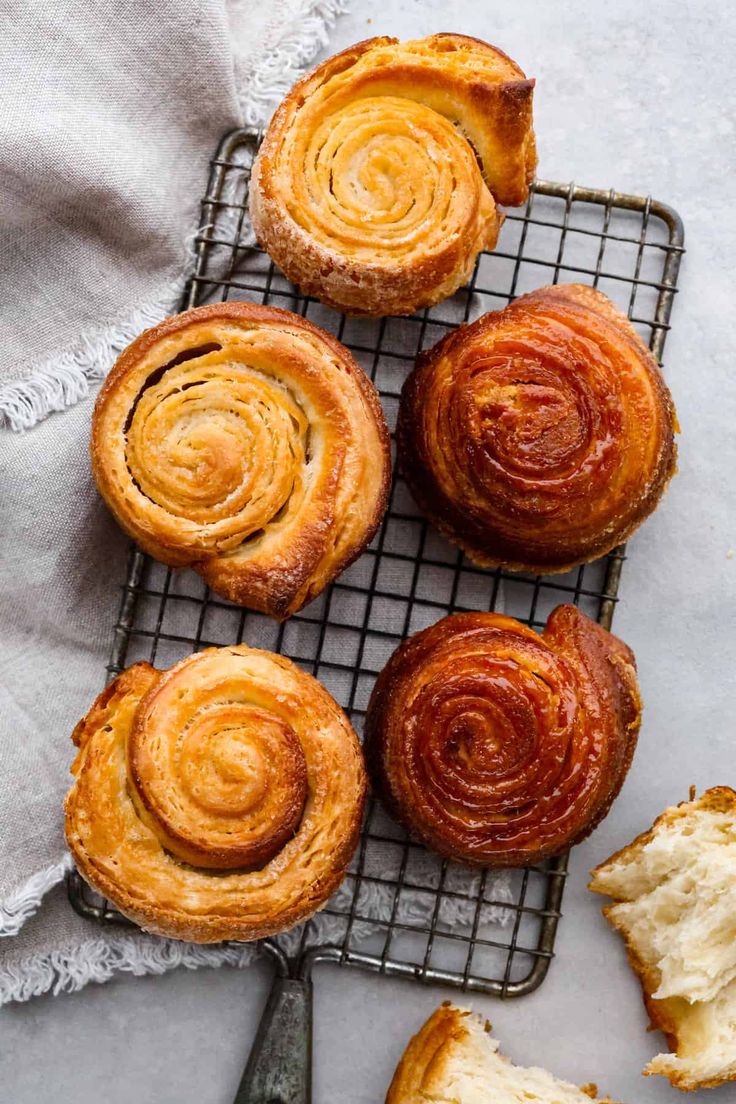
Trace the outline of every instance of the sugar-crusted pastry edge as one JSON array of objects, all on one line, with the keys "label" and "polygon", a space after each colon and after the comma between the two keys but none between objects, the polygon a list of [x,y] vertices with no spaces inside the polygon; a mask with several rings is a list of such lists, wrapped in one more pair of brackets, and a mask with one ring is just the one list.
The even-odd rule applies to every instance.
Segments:
[{"label": "sugar-crusted pastry edge", "polygon": [[[468,252],[467,243],[458,240],[450,251],[455,260],[446,262],[446,279],[437,281],[437,258],[430,258],[413,272],[406,266],[394,268],[353,262],[347,255],[319,244],[286,211],[275,186],[276,165],[283,137],[294,114],[311,92],[352,67],[374,48],[406,45],[391,36],[379,36],[356,43],[329,58],[296,83],[275,112],[253,165],[249,201],[251,218],[259,244],[275,259],[292,281],[330,307],[353,315],[384,316],[390,314],[408,314],[443,301],[471,277],[478,252],[494,248],[504,215],[496,209],[494,226],[488,221],[483,230],[484,237]],[[508,79],[494,82],[475,82],[468,95],[481,108],[485,99],[503,97],[505,104],[505,130],[509,148],[521,144],[524,149],[524,184],[497,195],[481,171],[491,201],[515,206],[525,202],[536,165],[536,149],[532,118],[533,80],[527,79],[518,64],[498,48],[476,37],[442,32],[416,41],[441,43],[443,50],[482,47],[508,69]],[[479,158],[471,138],[458,126],[460,132]]]}]

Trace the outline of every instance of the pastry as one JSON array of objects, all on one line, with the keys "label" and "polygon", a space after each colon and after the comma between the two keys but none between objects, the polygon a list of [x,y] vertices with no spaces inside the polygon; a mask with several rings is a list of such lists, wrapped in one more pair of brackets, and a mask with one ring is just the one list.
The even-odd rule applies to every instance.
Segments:
[{"label": "pastry", "polygon": [[475,38],[453,34],[439,34],[405,43],[385,36],[364,41],[327,60],[296,84],[274,114],[254,165],[250,189],[250,211],[257,239],[295,285],[338,310],[365,315],[407,314],[443,300],[470,278],[479,251],[494,247],[502,219],[495,204],[519,205],[526,199],[536,163],[532,116],[533,83],[503,52]]},{"label": "pastry", "polygon": [[652,1027],[664,1031],[671,1053],[658,1054],[644,1069],[645,1075],[661,1074],[680,1090],[697,1090],[736,1080],[736,792],[726,786],[709,789],[700,797],[667,809],[649,829],[594,870],[590,888],[615,900],[602,911],[611,924],[624,938],[629,959],[640,981]]},{"label": "pastry", "polygon": [[560,1080],[542,1068],[516,1066],[499,1052],[499,1042],[490,1035],[491,1026],[480,1016],[447,1003],[438,1008],[409,1043],[398,1065],[386,1098],[386,1104],[516,1104],[590,1104],[591,1100],[600,1104],[613,1104],[609,1097],[599,1101],[596,1085],[587,1085],[582,1088]]},{"label": "pastry", "polygon": [[341,883],[358,839],[365,793],[365,772],[358,740],[346,717],[326,689],[284,657],[242,645],[194,653],[164,673],[140,662],[123,672],[104,690],[72,735],[79,750],[72,768],[75,780],[65,802],[66,837],[76,865],[86,881],[128,917],[150,932],[204,944],[228,939],[253,940],[278,933],[312,916]]},{"label": "pastry", "polygon": [[573,606],[564,604],[552,612],[542,635],[515,620],[495,613],[473,612],[450,615],[401,644],[377,680],[367,711],[365,748],[369,772],[388,809],[423,842],[447,858],[486,867],[530,865],[561,852],[586,837],[603,818],[620,789],[633,756],[641,714],[634,656],[628,647]]},{"label": "pastry", "polygon": [[214,591],[237,603],[281,619],[303,607],[363,551],[378,527],[387,503],[390,480],[389,436],[376,390],[343,345],[315,326],[290,312],[241,302],[228,302],[186,311],[145,332],[124,351],[101,390],[93,416],[91,451],[93,472],[101,494],[123,528],[151,555],[169,566],[192,566]]},{"label": "pastry", "polygon": [[601,556],[623,542],[655,508],[676,466],[675,411],[657,363],[628,321],[601,292],[578,284],[542,288],[453,332],[423,355],[403,388],[397,430],[400,465],[418,505],[438,528],[477,564],[536,572],[561,572]]}]

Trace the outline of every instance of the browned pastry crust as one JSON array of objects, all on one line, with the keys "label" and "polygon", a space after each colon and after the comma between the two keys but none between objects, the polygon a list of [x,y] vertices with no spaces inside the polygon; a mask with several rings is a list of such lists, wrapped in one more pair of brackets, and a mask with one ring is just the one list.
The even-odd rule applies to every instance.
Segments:
[{"label": "browned pastry crust", "polygon": [[478,1015],[445,1002],[430,1017],[410,1041],[397,1067],[386,1098],[387,1104],[491,1104],[500,1093],[504,1100],[533,1101],[537,1104],[580,1104],[586,1098],[602,1104],[615,1104],[608,1097],[598,1100],[596,1084],[578,1087],[558,1079],[543,1069],[515,1066],[499,1052],[497,1041],[491,1036],[491,1026]]},{"label": "browned pastry crust", "polygon": [[[653,825],[594,869],[589,887],[592,891],[614,897],[614,903],[603,908],[603,914],[611,925],[623,937],[628,960],[641,985],[644,1004],[650,1019],[651,1030],[660,1030],[665,1036],[670,1051],[682,1058],[680,1069],[661,1067],[661,1055],[644,1070],[645,1075],[660,1073],[665,1075],[676,1088],[687,1091],[711,1088],[736,1079],[736,1050],[731,1054],[731,1070],[718,1075],[705,1077],[694,1075],[688,1066],[707,1041],[703,1026],[697,1022],[699,1004],[678,996],[654,997],[662,982],[661,971],[654,961],[646,961],[640,946],[640,931],[633,928],[629,916],[617,906],[623,902],[636,899],[641,889],[634,881],[630,893],[614,893],[608,882],[608,875],[612,868],[636,863],[647,846],[656,840],[657,836],[693,816],[709,812],[726,814],[732,825],[731,838],[736,838],[736,791],[725,785],[706,790],[701,796],[668,808],[654,821]],[[676,909],[667,910],[662,902],[658,911],[669,923],[674,920]],[[686,831],[694,849],[698,847],[696,835],[691,827]],[[653,905],[653,923],[657,923],[657,907]],[[728,837],[722,834],[723,844],[728,843]],[[678,899],[680,890],[673,895]]]},{"label": "browned pastry crust", "polygon": [[99,394],[93,417],[91,446],[92,468],[99,489],[121,526],[151,555],[170,566],[192,566],[214,590],[237,603],[282,619],[304,606],[361,553],[374,535],[386,507],[390,482],[389,436],[376,390],[345,347],[333,337],[292,312],[241,302],[229,302],[194,309],[169,318],[141,335],[123,352]]},{"label": "browned pastry crust", "polygon": [[445,1001],[430,1017],[410,1040],[398,1064],[388,1091],[385,1104],[416,1104],[433,1097],[447,1080],[449,1066],[456,1048],[470,1037],[468,1019],[470,1014]]},{"label": "browned pastry crust", "polygon": [[656,507],[676,467],[676,412],[657,363],[624,315],[599,291],[579,284],[541,288],[449,335],[420,357],[403,390],[397,426],[399,461],[413,495],[430,520],[477,564],[537,572],[560,572],[602,556],[627,538]]},{"label": "browned pastry crust", "polygon": [[78,869],[90,884],[147,931],[204,944],[228,939],[255,940],[286,930],[319,910],[342,880],[358,839],[366,785],[361,749],[347,718],[324,688],[285,657],[241,645],[195,653],[164,673],[140,662],[123,672],[103,692],[72,734],[79,751],[72,769],[76,779],[65,801],[66,837]]},{"label": "browned pastry crust", "polygon": [[295,85],[273,117],[252,171],[250,212],[258,240],[295,284],[333,307],[355,314],[404,314],[443,300],[470,277],[479,251],[495,246],[501,219],[495,203],[515,205],[525,201],[536,164],[532,114],[533,83],[506,54],[478,39],[450,33],[406,42],[384,36],[363,41],[327,60]]},{"label": "browned pastry crust", "polygon": [[559,853],[586,837],[607,813],[626,776],[636,744],[642,710],[631,649],[569,604],[552,611],[542,636],[511,618],[491,613],[455,613],[407,640],[398,648],[377,681],[366,717],[365,753],[373,784],[392,812],[423,842],[448,858],[478,866],[516,866],[533,864]]}]

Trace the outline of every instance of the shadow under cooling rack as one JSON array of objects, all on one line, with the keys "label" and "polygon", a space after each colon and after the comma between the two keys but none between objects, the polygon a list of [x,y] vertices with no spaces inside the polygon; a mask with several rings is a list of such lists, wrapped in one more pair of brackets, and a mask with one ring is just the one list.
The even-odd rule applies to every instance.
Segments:
[{"label": "shadow under cooling rack", "polygon": [[[441,305],[407,318],[350,319],[299,293],[253,243],[246,217],[249,176],[258,138],[242,130],[227,137],[213,160],[196,246],[196,264],[181,308],[228,299],[244,299],[289,308],[335,334],[351,351],[379,389],[389,425],[393,429],[401,386],[419,351],[434,344],[448,329],[504,306],[519,294],[554,282],[579,282],[597,286],[625,311],[660,360],[665,342],[683,245],[683,229],[677,213],[652,199],[537,181],[523,210],[508,213],[496,251],[480,255],[471,283]],[[192,572],[173,572],[133,549],[115,633],[109,676],[140,658],[167,667],[195,649],[241,642],[282,652],[319,679],[346,710],[359,733],[374,680],[402,638],[457,610],[498,610],[540,629],[556,604],[570,601],[610,628],[624,555],[623,549],[565,575],[542,577],[479,569],[436,533],[419,514],[401,478],[395,477],[388,512],[370,548],[323,595],[282,625],[215,597]],[[542,983],[552,957],[567,867],[566,855],[540,867],[505,872],[473,871],[443,860],[409,839],[375,801],[369,802],[359,848],[344,884],[318,917],[269,944],[294,976],[308,976],[313,962],[326,960],[507,997],[530,992]],[[70,876],[71,904],[84,915],[102,922],[122,923],[123,918],[84,886],[77,874]]]}]

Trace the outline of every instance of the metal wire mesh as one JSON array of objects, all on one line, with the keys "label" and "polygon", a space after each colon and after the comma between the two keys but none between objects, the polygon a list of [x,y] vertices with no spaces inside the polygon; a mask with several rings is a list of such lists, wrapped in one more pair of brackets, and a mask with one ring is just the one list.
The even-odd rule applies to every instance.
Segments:
[{"label": "metal wire mesh", "polygon": [[[446,302],[408,318],[358,319],[342,316],[295,290],[251,240],[246,219],[249,173],[258,138],[242,130],[225,139],[212,163],[207,194],[202,202],[202,226],[195,239],[196,264],[182,307],[236,297],[287,307],[331,331],[348,346],[379,388],[390,426],[394,424],[401,385],[419,351],[435,343],[451,327],[502,306],[525,291],[558,281],[591,283],[605,292],[626,311],[661,360],[683,246],[682,224],[674,211],[653,200],[537,181],[523,211],[508,214],[497,250],[480,257],[470,284]],[[385,522],[367,552],[312,604],[281,625],[215,597],[192,572],[175,573],[132,550],[108,672],[110,677],[142,657],[163,668],[198,649],[240,641],[282,652],[323,681],[360,730],[374,679],[402,638],[455,611],[499,609],[539,629],[557,603],[572,601],[608,628],[613,614],[624,550],[562,576],[539,577],[478,569],[423,521],[402,481],[396,477]],[[336,921],[328,945],[312,921],[303,926],[289,948],[293,972],[306,974],[315,960],[326,960],[508,997],[530,992],[542,983],[552,957],[568,859],[513,872],[506,882],[487,872],[472,873],[428,854],[371,800],[357,854],[342,891],[324,911]],[[84,915],[105,922],[125,922],[74,875],[70,879],[71,904]]]}]

